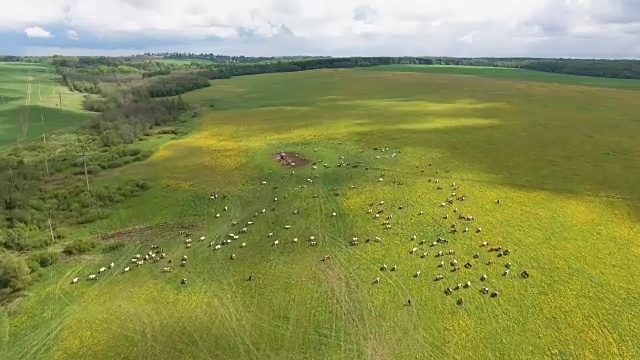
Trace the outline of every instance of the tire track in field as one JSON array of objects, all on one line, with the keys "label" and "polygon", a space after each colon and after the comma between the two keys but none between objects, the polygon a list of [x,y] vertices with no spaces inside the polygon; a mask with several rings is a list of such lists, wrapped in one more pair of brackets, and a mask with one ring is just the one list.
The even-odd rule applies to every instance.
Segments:
[{"label": "tire track in field", "polygon": [[[29,336],[29,340],[30,346],[20,347],[23,349],[20,353],[20,358],[33,358],[34,354],[39,352],[43,347],[49,343],[52,338],[59,335],[60,329],[75,312],[71,306],[73,303],[69,301],[66,297],[59,292],[51,290],[59,286],[61,281],[56,284],[48,287],[45,292],[55,293],[63,299],[68,306],[62,311],[57,311],[56,319],[50,322],[51,326],[47,328],[44,328],[39,331],[39,335],[31,334]],[[69,270],[62,278],[68,278],[72,272],[78,272],[77,269],[85,267],[85,265],[80,264]],[[25,352],[27,356],[25,357]]]},{"label": "tire track in field", "polygon": [[[364,336],[368,331],[369,327],[365,315],[360,306],[354,306],[353,303],[366,304],[366,300],[361,297],[357,291],[350,291],[349,278],[353,280],[358,278],[346,259],[343,258],[351,253],[342,241],[346,241],[345,234],[344,220],[338,222],[333,228],[332,234],[334,238],[334,242],[330,245],[336,250],[336,256],[332,259],[331,264],[325,267],[326,272],[325,275],[331,287],[336,304],[335,316],[341,315],[344,325],[350,323],[353,327],[348,327],[343,329],[340,340],[341,350],[341,357],[345,358],[346,347],[345,342],[347,334],[346,333],[347,328],[354,330],[349,336],[355,339],[359,337],[360,343],[365,344]],[[326,190],[322,193],[321,202],[324,209],[324,204],[330,202],[325,195]],[[336,200],[330,201],[345,210]],[[326,212],[322,214],[326,225]],[[352,347],[353,351],[357,354],[358,350]]]},{"label": "tire track in field", "polygon": [[[228,307],[231,309],[234,319],[241,318],[241,325],[243,325],[245,331],[241,331],[241,334],[243,334],[243,338],[248,346],[256,356],[255,359],[260,359],[260,355],[253,345],[251,341],[252,337],[249,336],[251,328],[247,326],[247,321],[244,315],[245,315],[243,311],[239,311],[239,316],[234,307]],[[230,283],[233,291],[229,294],[235,294],[235,298],[233,303],[238,304],[242,304],[242,299],[238,295],[238,289],[233,279],[227,283]],[[233,323],[237,324],[240,322],[235,322]]]},{"label": "tire track in field", "polygon": [[[240,351],[241,355],[242,355],[241,359],[246,359],[247,355],[241,340],[247,341],[238,325],[234,316],[234,313],[232,309],[233,305],[228,296],[224,295],[223,304],[220,304],[216,298],[216,307],[214,308],[222,310],[220,313],[225,319],[229,329],[234,333],[233,339],[235,344]],[[225,285],[226,289],[225,294],[229,292],[228,285]]]},{"label": "tire track in field", "polygon": [[[325,203],[325,199],[324,192],[327,190],[322,187],[323,182],[319,176],[313,180],[316,188],[317,201],[316,202],[319,206],[319,213],[318,224],[320,228],[319,230],[324,234],[324,239],[320,244],[329,243],[329,230],[326,219],[327,217]],[[331,335],[332,339],[336,339],[336,335],[337,321],[338,314],[335,310],[333,313],[333,330]],[[344,347],[344,336],[340,340],[342,350]]]}]

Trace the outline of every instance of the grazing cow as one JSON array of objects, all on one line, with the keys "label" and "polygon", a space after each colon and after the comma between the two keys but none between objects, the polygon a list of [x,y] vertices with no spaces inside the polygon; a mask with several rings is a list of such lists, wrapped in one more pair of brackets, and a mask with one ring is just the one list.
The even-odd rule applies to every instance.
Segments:
[{"label": "grazing cow", "polygon": [[478,257],[480,256],[479,253],[475,253],[473,257],[474,257],[474,259],[480,258]]},{"label": "grazing cow", "polygon": [[526,270],[523,270],[520,275],[522,275],[520,276],[526,279],[529,278],[530,275],[529,274]]},{"label": "grazing cow", "polygon": [[493,291],[491,295],[490,294],[491,298],[493,298],[498,297],[498,293],[497,291]]},{"label": "grazing cow", "polygon": [[91,275],[89,275],[88,280],[96,280],[98,279],[97,275],[93,274]]},{"label": "grazing cow", "polygon": [[450,295],[451,295],[452,291],[452,289],[448,287],[447,287],[444,292],[446,296],[447,294],[447,296]]},{"label": "grazing cow", "polygon": [[102,273],[108,269],[104,267],[103,267],[99,269],[99,273]]},{"label": "grazing cow", "polygon": [[392,269],[390,270],[392,271],[396,271],[397,269],[397,265],[393,265]]},{"label": "grazing cow", "polygon": [[114,267],[116,265],[113,263],[114,262],[110,263],[109,267],[110,269]]},{"label": "grazing cow", "polygon": [[461,306],[464,305],[464,300],[462,297],[458,299],[456,303]]},{"label": "grazing cow", "polygon": [[507,276],[509,273],[509,269],[505,269],[502,275],[505,276]]},{"label": "grazing cow", "polygon": [[317,242],[316,241],[312,241],[311,243],[310,241],[310,246],[317,246]]},{"label": "grazing cow", "polygon": [[72,279],[71,284],[76,284],[78,281],[79,279],[80,278],[76,277]]},{"label": "grazing cow", "polygon": [[488,278],[486,273],[482,275],[480,279],[482,281],[486,281],[487,279]]},{"label": "grazing cow", "polygon": [[410,252],[410,254],[411,254],[415,253],[418,249],[414,247]]},{"label": "grazing cow", "polygon": [[479,291],[483,294],[487,294],[489,293],[489,289],[486,287],[484,287]]},{"label": "grazing cow", "polygon": [[380,271],[386,271],[387,269],[387,265],[385,264],[383,264],[380,269],[382,270]]},{"label": "grazing cow", "polygon": [[169,267],[164,267],[163,270],[163,272],[170,272],[173,270]]},{"label": "grazing cow", "polygon": [[437,275],[434,280],[435,281],[439,281],[444,279],[445,278],[441,275]]},{"label": "grazing cow", "polygon": [[511,262],[507,262],[505,265],[505,266],[507,269],[511,267],[512,266]]},{"label": "grazing cow", "polygon": [[463,266],[468,269],[472,268],[472,264],[469,262],[468,262]]},{"label": "grazing cow", "polygon": [[130,267],[126,267],[123,271],[123,273],[130,271]]},{"label": "grazing cow", "polygon": [[242,248],[246,246],[246,244],[244,241],[241,245]]},{"label": "grazing cow", "polygon": [[376,279],[375,277],[374,283],[376,283],[376,284],[380,282],[380,278],[378,276]]},{"label": "grazing cow", "polygon": [[467,281],[464,286],[465,288],[469,288],[471,286],[471,282],[469,281]]},{"label": "grazing cow", "polygon": [[419,277],[421,275],[421,271],[419,270],[415,273],[414,277]]},{"label": "grazing cow", "polygon": [[330,259],[332,257],[329,255],[324,255],[322,261],[326,261]]},{"label": "grazing cow", "polygon": [[187,282],[188,282],[186,278],[184,278],[181,280],[181,284],[187,284]]},{"label": "grazing cow", "polygon": [[231,260],[234,260],[236,257],[235,253],[234,255],[233,253],[230,257]]},{"label": "grazing cow", "polygon": [[273,246],[277,246],[279,244],[279,240],[275,240],[273,243]]}]

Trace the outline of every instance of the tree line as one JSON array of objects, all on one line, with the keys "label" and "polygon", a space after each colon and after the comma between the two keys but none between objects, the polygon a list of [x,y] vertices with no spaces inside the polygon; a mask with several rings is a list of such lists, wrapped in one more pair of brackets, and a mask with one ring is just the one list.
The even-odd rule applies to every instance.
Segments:
[{"label": "tree line", "polygon": [[[297,67],[305,68],[300,62],[321,60],[319,64],[330,65],[337,67],[358,67],[397,64],[477,66],[520,68],[536,71],[587,76],[629,79],[640,79],[640,60],[573,59],[557,58],[494,58],[418,57],[370,57],[360,58],[356,57],[346,58],[316,57],[256,57],[232,56],[202,53],[148,53],[144,56],[120,57],[68,57],[62,56],[38,57],[0,56],[0,62],[37,62],[48,63],[67,69],[73,69],[75,74],[88,71],[106,74],[111,70],[119,74],[136,74],[141,77],[149,77],[167,75],[176,70],[210,69],[212,66],[217,67],[280,63],[291,63],[290,69]],[[168,59],[185,60],[180,62],[155,61],[159,59]],[[86,84],[80,84],[76,90],[80,91],[87,89]],[[115,75],[110,80],[107,75],[104,81],[119,81]],[[285,70],[282,65],[277,67],[281,71],[300,71],[298,70]],[[343,66],[334,66],[340,62]],[[156,60],[146,60],[150,57]],[[254,73],[259,70],[253,68]]]}]

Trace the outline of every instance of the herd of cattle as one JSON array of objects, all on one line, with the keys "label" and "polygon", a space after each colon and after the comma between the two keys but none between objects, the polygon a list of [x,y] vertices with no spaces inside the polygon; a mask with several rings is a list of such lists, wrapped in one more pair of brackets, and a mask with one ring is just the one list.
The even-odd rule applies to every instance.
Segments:
[{"label": "herd of cattle", "polygon": [[[436,259],[435,267],[438,273],[433,278],[433,282],[444,282],[447,269],[449,273],[464,272],[482,266],[488,267],[500,262],[503,268],[501,276],[508,277],[514,265],[505,259],[512,253],[510,249],[499,246],[491,246],[486,240],[478,243],[479,248],[495,254],[494,258],[482,260],[484,256],[476,251],[467,261],[459,261],[455,258],[460,255],[453,248],[444,249],[455,241],[458,233],[472,233],[470,228],[477,221],[473,215],[459,211],[456,205],[466,202],[467,194],[459,194],[460,184],[453,182],[448,186],[441,183],[440,179],[434,178],[427,181],[435,185],[435,191],[443,191],[448,187],[446,199],[438,205],[445,211],[442,219],[456,218],[445,232],[450,235],[449,239],[438,235],[433,241],[419,240],[417,235],[412,235],[408,241],[414,244],[408,252],[409,255],[420,254],[420,258],[427,259],[432,256]],[[397,214],[408,213],[403,204],[391,207],[383,200],[369,203],[369,208],[364,213],[386,232],[394,227],[394,209]],[[167,255],[162,247],[152,244],[148,253],[132,255],[131,263],[121,271],[127,274],[133,265],[138,267],[150,262],[157,263],[164,261],[169,265],[173,262]],[[249,233],[254,221],[247,221],[241,226],[237,221],[233,221],[231,225],[238,228],[237,233],[228,233],[218,245],[215,240],[208,243],[212,251],[216,252],[240,239],[242,235]],[[462,289],[472,289],[472,278],[444,287],[444,295],[449,296],[462,293]],[[298,185],[297,189],[305,188],[319,177],[317,164],[322,164],[321,159],[312,164],[313,175],[306,179],[306,184]],[[479,286],[479,292],[496,299],[499,295],[498,289],[490,289],[486,286]],[[106,267],[101,267],[96,274],[89,274],[87,280],[98,280],[99,275],[115,267],[113,262]],[[351,164],[342,155],[337,166],[347,168],[358,168],[361,163]],[[186,249],[191,248],[193,234],[181,230],[179,235],[186,237],[184,244]],[[213,192],[209,197],[212,201],[225,200],[229,197]],[[318,246],[318,240],[314,234],[307,239],[310,246]],[[395,152],[389,155],[384,154],[374,156],[378,160],[382,158],[395,158],[399,155]],[[362,240],[354,236],[348,243],[353,246],[358,246]],[[180,260],[180,267],[187,267],[188,256],[184,254]],[[372,238],[363,239],[364,242],[382,242],[381,236]],[[478,279],[482,284],[487,281],[488,276],[484,271]],[[521,270],[519,276],[524,279],[530,278],[527,270]],[[265,213],[268,209],[264,208],[252,215],[257,219],[261,213]],[[458,296],[456,303],[462,306],[465,301],[463,296]],[[378,270],[385,273],[389,267],[382,263]],[[383,172],[376,180],[381,183],[387,178]],[[372,284],[379,284],[383,279],[376,275]],[[483,232],[482,227],[475,227],[473,233],[479,234]],[[420,277],[423,270],[418,270],[413,273],[414,278]],[[374,151],[389,152],[389,148],[374,148]],[[164,265],[162,272],[172,272],[172,268]],[[327,261],[332,257],[329,253],[323,256],[322,261]],[[280,240],[271,240],[274,247],[280,245]],[[398,266],[394,264],[389,271],[398,272]],[[333,195],[340,196],[339,189],[333,188]],[[426,211],[422,210],[413,215],[424,216]],[[77,284],[80,278],[74,277],[70,283]],[[292,214],[296,215],[301,212],[297,209],[292,209]],[[495,199],[496,207],[501,205],[500,199]],[[266,238],[273,238],[273,232],[268,232]],[[246,248],[246,242],[242,242],[238,248]],[[187,278],[181,278],[181,284],[187,284]],[[237,256],[232,252],[229,259],[234,260]],[[284,229],[291,229],[292,225],[284,224]],[[230,209],[226,204],[222,210],[226,212]],[[274,196],[273,203],[278,202],[279,198]],[[214,218],[220,218],[222,214],[216,213]],[[329,164],[323,163],[323,168],[329,168]],[[435,169],[434,173],[438,176],[441,172]],[[299,238],[293,238],[292,242],[297,243]],[[337,216],[337,212],[332,212],[330,216]],[[413,304],[409,297],[407,305]],[[200,242],[207,238],[201,235]],[[450,257],[449,261],[441,260],[446,257]],[[426,169],[422,168],[419,172],[424,173]],[[262,181],[261,185],[266,185],[267,181]],[[451,170],[447,169],[445,173],[449,174]],[[397,185],[403,184],[396,180]],[[279,186],[273,186],[274,191]],[[284,194],[284,200],[289,197]],[[275,212],[275,206],[270,209]],[[251,274],[247,280],[252,280]],[[364,170],[370,170],[367,166]],[[285,178],[291,175],[285,174]],[[284,163],[289,166],[295,165]]]}]

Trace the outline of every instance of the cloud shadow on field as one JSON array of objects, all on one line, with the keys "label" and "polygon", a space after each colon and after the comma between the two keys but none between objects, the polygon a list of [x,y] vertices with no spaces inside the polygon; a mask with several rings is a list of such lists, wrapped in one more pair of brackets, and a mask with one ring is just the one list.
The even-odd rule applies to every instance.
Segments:
[{"label": "cloud shadow on field", "polygon": [[12,93],[17,93],[19,94],[21,92],[12,89],[2,88],[0,88],[0,94],[2,94],[0,97],[0,106],[8,105],[9,104],[20,99],[24,99],[24,96],[7,95],[7,94]]},{"label": "cloud shadow on field", "polygon": [[[32,105],[28,107],[28,123],[26,136],[26,140],[30,140],[41,139],[43,133],[48,134],[58,131],[66,131],[74,129],[90,118],[90,115],[86,113],[66,110],[61,111],[58,109]],[[0,146],[7,146],[17,143],[17,137],[22,134],[23,124],[20,119],[26,108],[23,104],[22,106],[12,108],[0,111]]]},{"label": "cloud shadow on field", "polygon": [[[447,154],[454,161],[470,169],[497,176],[502,179],[502,185],[518,188],[526,188],[566,194],[587,194],[599,197],[624,199],[635,204],[640,200],[640,183],[629,174],[640,167],[640,157],[631,155],[639,152],[634,140],[637,136],[628,138],[626,142],[614,141],[622,134],[615,134],[611,131],[601,131],[597,137],[570,126],[550,126],[546,128],[537,122],[493,121],[485,119],[490,126],[449,126],[415,127],[403,123],[385,126],[383,132],[372,128],[354,132],[350,136],[359,143],[375,146],[383,143],[400,148],[416,148],[427,153],[434,150]],[[634,129],[637,134],[640,129]]]}]

